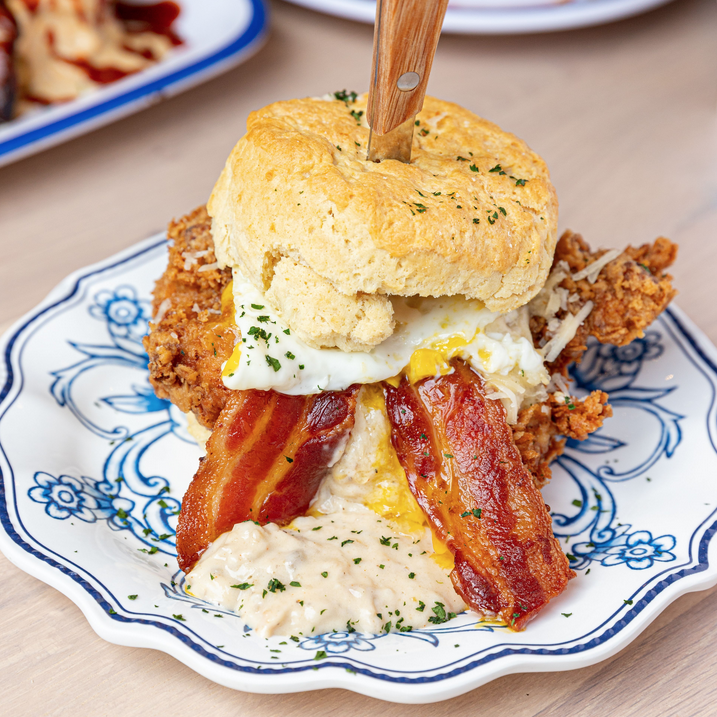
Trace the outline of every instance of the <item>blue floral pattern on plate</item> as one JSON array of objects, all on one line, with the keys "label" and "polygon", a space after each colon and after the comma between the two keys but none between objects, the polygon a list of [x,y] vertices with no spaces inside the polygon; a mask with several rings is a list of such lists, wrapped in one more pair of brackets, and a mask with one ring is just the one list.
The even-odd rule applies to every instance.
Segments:
[{"label": "blue floral pattern on plate", "polygon": [[[347,631],[301,637],[298,642],[260,641],[239,617],[188,595],[175,560],[174,538],[180,499],[199,454],[178,409],[153,393],[147,379],[147,358],[140,343],[150,315],[149,292],[166,259],[162,242],[156,241],[78,274],[7,336],[4,348],[6,379],[0,395],[1,546],[17,563],[63,590],[94,616],[99,633],[120,642],[118,628],[141,630],[131,642],[168,651],[209,676],[244,689],[281,675],[283,691],[289,674],[298,690],[326,668],[346,667],[354,678],[333,672],[330,684],[392,699],[416,699],[409,687],[430,699],[460,693],[498,674],[517,669],[552,669],[551,655],[568,655],[588,665],[582,655],[609,642],[626,644],[654,614],[650,603],[665,590],[672,597],[715,581],[717,575],[706,554],[715,527],[714,511],[717,495],[711,477],[716,470],[717,380],[713,349],[672,310],[642,338],[625,348],[591,345],[582,363],[572,371],[576,393],[607,390],[616,416],[582,444],[572,441],[554,467],[554,479],[544,492],[552,508],[555,535],[561,540],[580,581],[609,585],[614,601],[590,602],[592,592],[570,589],[522,634],[464,613],[446,624],[398,633],[370,635]],[[683,495],[694,496],[689,521],[664,520],[672,500],[669,482],[677,466],[682,467]],[[19,437],[29,430],[39,431],[47,450],[27,451]],[[641,498],[650,489],[655,508]]]}]

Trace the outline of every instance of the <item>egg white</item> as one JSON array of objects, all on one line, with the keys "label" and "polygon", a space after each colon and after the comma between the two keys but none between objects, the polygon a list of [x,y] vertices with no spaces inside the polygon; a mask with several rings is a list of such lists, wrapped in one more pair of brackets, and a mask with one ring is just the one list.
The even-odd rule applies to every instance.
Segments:
[{"label": "egg white", "polygon": [[459,296],[434,298],[392,297],[396,326],[394,334],[369,352],[345,352],[335,348],[314,349],[299,338],[268,304],[262,294],[235,269],[233,279],[235,319],[241,338],[223,371],[223,383],[232,390],[271,389],[290,395],[306,395],[328,390],[343,390],[353,384],[375,383],[396,376],[408,366],[414,353],[420,349],[438,349],[446,360],[460,354],[485,376],[503,376],[517,371],[529,386],[548,382],[542,357],[525,335],[527,323],[521,320],[518,311],[502,316],[485,308],[482,302]]}]

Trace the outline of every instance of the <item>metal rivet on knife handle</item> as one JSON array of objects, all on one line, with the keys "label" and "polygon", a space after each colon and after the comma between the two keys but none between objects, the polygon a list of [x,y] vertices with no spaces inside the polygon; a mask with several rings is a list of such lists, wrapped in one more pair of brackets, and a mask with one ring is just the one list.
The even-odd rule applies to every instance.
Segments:
[{"label": "metal rivet on knife handle", "polygon": [[420,81],[420,75],[415,72],[406,72],[398,78],[397,85],[398,89],[404,92],[414,90],[418,85]]}]

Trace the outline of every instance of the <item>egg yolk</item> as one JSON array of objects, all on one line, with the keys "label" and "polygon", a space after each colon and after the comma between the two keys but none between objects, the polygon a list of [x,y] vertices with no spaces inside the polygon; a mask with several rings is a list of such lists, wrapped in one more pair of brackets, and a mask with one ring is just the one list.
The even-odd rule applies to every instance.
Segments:
[{"label": "egg yolk", "polygon": [[[234,315],[234,306],[233,281],[230,281],[222,291],[221,300],[222,313],[223,323],[235,325]],[[234,349],[231,356],[227,361],[222,371],[222,376],[232,376],[239,366],[241,355],[240,345],[237,345]],[[227,312],[231,307],[231,313]]]},{"label": "egg yolk", "polygon": [[[364,502],[366,506],[384,518],[392,520],[402,530],[409,533],[423,533],[426,528],[430,528],[423,512],[410,490],[406,476],[390,440],[390,434],[386,433],[373,459],[372,467],[375,471],[376,478],[373,488]],[[434,552],[432,557],[441,568],[452,571],[454,565],[453,556],[447,546],[431,532]],[[377,384],[365,387],[362,399],[366,407],[372,410],[386,411],[383,392]]]}]

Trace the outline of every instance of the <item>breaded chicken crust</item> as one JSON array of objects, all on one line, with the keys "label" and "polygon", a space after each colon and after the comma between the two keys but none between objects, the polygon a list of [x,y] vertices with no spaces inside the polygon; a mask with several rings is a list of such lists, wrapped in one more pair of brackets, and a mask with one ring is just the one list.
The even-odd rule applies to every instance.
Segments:
[{"label": "breaded chicken crust", "polygon": [[[202,425],[211,429],[232,392],[221,381],[221,367],[231,354],[236,340],[232,326],[233,302],[222,308],[221,294],[231,280],[231,270],[217,268],[209,216],[203,206],[168,226],[169,258],[167,269],[156,284],[152,311],[157,318],[144,342],[149,358],[150,381],[158,396],[167,398],[185,412],[193,412]],[[582,358],[588,336],[592,335],[604,342],[623,345],[642,334],[645,327],[655,319],[675,294],[665,270],[676,257],[676,246],[663,237],[652,243],[636,248],[630,247],[602,269],[594,285],[587,280],[564,279],[561,285],[580,296],[580,302],[570,302],[575,314],[588,299],[594,302],[593,310],[574,338],[549,368],[567,375],[568,365]],[[605,392],[595,391],[581,400],[552,393],[547,401],[522,409],[512,430],[517,447],[537,486],[542,487],[551,479],[550,463],[563,452],[567,438],[582,440],[599,428],[612,411]],[[604,251],[593,252],[579,235],[567,231],[559,241],[554,264],[565,260],[573,273],[579,271],[602,255]],[[533,316],[531,327],[536,346],[545,338],[545,321]]]},{"label": "breaded chicken crust", "polygon": [[151,331],[142,341],[149,357],[150,382],[158,397],[168,399],[185,413],[192,411],[201,424],[211,429],[231,392],[221,381],[221,367],[234,350],[235,336],[232,326],[234,309],[232,301],[226,308],[226,314],[222,314],[221,292],[231,280],[231,269],[217,269],[209,218],[203,206],[179,220],[172,222],[168,228],[169,256],[167,268],[156,284],[153,294],[153,316],[157,319],[150,325]]},{"label": "breaded chicken crust", "polygon": [[603,421],[612,415],[612,407],[607,403],[608,395],[602,391],[594,391],[583,399],[569,397],[567,401],[560,394],[552,393],[547,401],[524,408],[519,412],[517,423],[512,426],[514,439],[524,464],[531,474],[537,487],[541,488],[548,483],[552,475],[549,465],[553,460],[563,453],[567,439],[585,440],[588,436],[602,426]]},{"label": "breaded chicken crust", "polygon": [[[570,275],[559,284],[572,295],[576,294],[580,299],[569,304],[570,313],[577,314],[587,301],[593,301],[592,310],[573,338],[548,368],[551,373],[560,373],[566,377],[569,364],[579,363],[587,347],[587,338],[592,336],[602,343],[623,346],[644,335],[644,329],[652,323],[667,306],[677,293],[671,284],[672,276],[664,272],[676,259],[677,245],[662,236],[653,243],[636,247],[629,246],[601,270],[594,284],[587,279],[575,281]],[[581,236],[568,230],[561,236],[556,248],[553,269],[562,261],[567,263],[571,273],[579,272],[605,254],[605,249],[592,252]],[[537,347],[546,341],[546,321],[536,315],[531,320],[531,330]],[[568,310],[560,310],[556,316],[562,320],[566,315]]]}]

